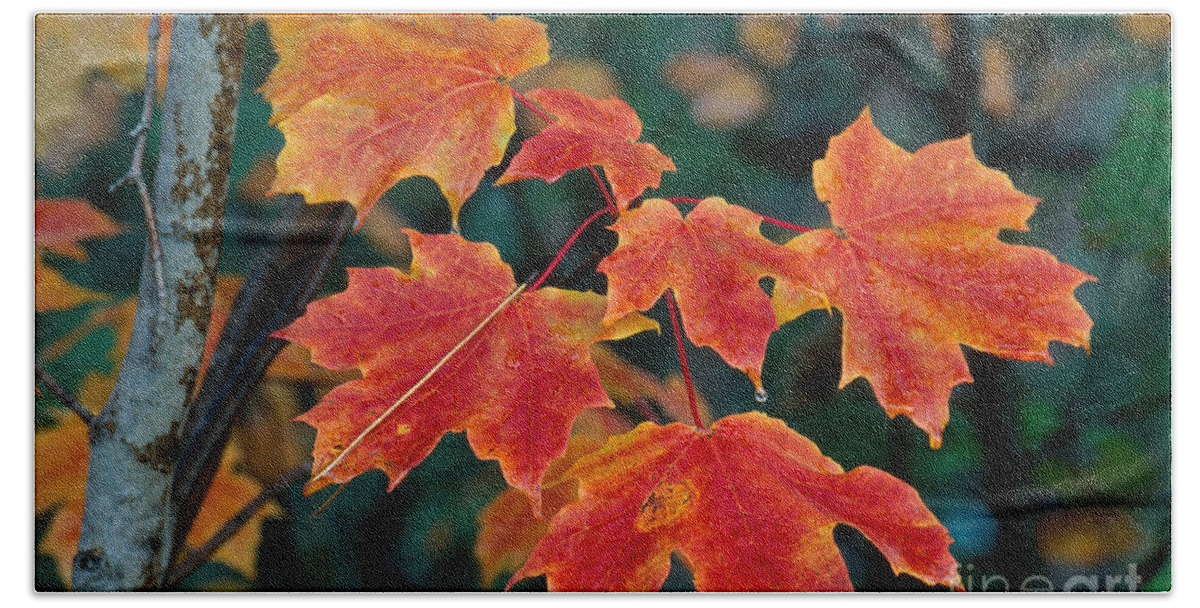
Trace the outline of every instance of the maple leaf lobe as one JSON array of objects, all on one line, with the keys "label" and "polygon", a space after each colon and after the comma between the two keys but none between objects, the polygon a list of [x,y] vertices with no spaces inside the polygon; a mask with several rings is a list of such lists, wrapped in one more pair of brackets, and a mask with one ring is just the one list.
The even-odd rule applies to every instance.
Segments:
[{"label": "maple leaf lobe", "polygon": [[608,278],[607,320],[619,318],[631,312],[649,310],[668,287],[673,290],[678,300],[684,331],[693,344],[712,347],[727,363],[747,374],[758,389],[762,386],[761,371],[770,335],[778,326],[770,298],[759,285],[760,278],[780,275],[780,268],[787,263],[789,252],[760,235],[761,216],[713,196],[702,201],[685,218],[673,204],[663,199],[649,199],[636,209],[622,212],[620,219],[610,227],[619,237],[617,248],[597,266]]},{"label": "maple leaf lobe", "polygon": [[832,139],[827,155],[813,164],[814,187],[820,200],[827,202],[834,228],[803,233],[785,245],[797,255],[791,272],[777,281],[772,303],[781,324],[815,308],[837,307],[843,314],[842,387],[858,377],[867,378],[888,415],[905,414],[930,435],[931,446],[937,447],[949,418],[948,402],[953,386],[972,380],[959,344],[1004,357],[1052,363],[1047,346],[1051,340],[1086,348],[1092,322],[1073,294],[1078,285],[1096,278],[1061,262],[1045,250],[999,241],[1001,229],[1022,230],[1039,200],[1017,190],[1007,176],[978,162],[968,137],[933,143],[911,154],[887,139],[874,125],[867,110],[841,134]]}]

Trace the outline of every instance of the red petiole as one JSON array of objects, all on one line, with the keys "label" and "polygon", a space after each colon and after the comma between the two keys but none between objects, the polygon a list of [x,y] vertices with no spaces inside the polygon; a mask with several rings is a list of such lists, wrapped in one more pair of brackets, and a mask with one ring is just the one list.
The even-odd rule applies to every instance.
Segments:
[{"label": "red petiole", "polygon": [[678,312],[672,290],[668,288],[665,292],[669,311],[671,318],[676,344],[687,389],[690,407],[694,423],[697,427],[702,429],[707,428],[701,418],[699,411],[693,383],[685,351],[680,324],[680,316]]},{"label": "red petiole", "polygon": [[514,98],[539,117],[548,122],[553,122],[553,119],[547,114],[535,105],[517,90],[509,88],[513,94]]},{"label": "red petiole", "polygon": [[[528,287],[530,291],[535,290],[541,286],[561,261],[569,249],[589,225],[604,214],[619,216],[620,211],[596,168],[590,165],[588,169],[606,202],[606,207],[592,214],[572,234],[543,273]],[[699,428],[707,428],[700,416],[695,390],[684,348],[680,317],[672,291],[668,288],[665,293],[670,315],[694,424]],[[515,99],[544,121],[553,122],[552,118],[518,91],[511,89]],[[797,232],[809,232],[811,228],[795,224],[760,214],[756,214],[762,221]],[[700,204],[702,199],[686,197],[671,197],[665,199],[670,202],[685,204]]]},{"label": "red petiole", "polygon": [[584,221],[568,239],[564,245],[546,269],[530,286],[527,290],[532,291],[536,289],[548,278],[551,273],[561,261],[569,249],[587,227],[594,221],[603,215],[610,213],[609,209],[605,208],[598,211],[593,214]]}]

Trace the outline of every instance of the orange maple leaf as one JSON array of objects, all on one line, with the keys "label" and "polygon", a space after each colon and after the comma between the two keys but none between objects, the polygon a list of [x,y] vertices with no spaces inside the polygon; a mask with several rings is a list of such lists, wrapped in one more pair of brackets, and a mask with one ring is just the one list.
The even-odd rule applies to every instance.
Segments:
[{"label": "orange maple leaf", "polygon": [[[87,426],[75,416],[62,416],[55,427],[37,433],[35,437],[35,510],[39,514],[54,510],[53,517],[38,548],[54,558],[64,579],[69,577],[78,544],[84,508],[89,449]],[[207,540],[263,489],[253,479],[235,473],[233,466],[240,457],[235,446],[230,444],[185,542],[192,546],[198,546]],[[214,553],[213,559],[227,564],[250,579],[255,576],[258,545],[261,539],[261,525],[266,518],[281,516],[282,510],[272,501],[252,517],[250,521],[219,549]],[[108,390],[93,390],[86,386],[80,389],[81,396],[88,395],[94,412],[96,403],[91,397],[106,395]],[[88,381],[109,389],[114,378],[106,379],[94,376]]]},{"label": "orange maple leaf", "polygon": [[510,268],[491,244],[469,242],[456,235],[426,235],[407,229],[413,252],[410,274],[394,268],[350,269],[347,291],[309,304],[305,315],[275,335],[310,348],[315,363],[333,370],[360,369],[364,378],[335,387],[319,404],[298,418],[317,429],[310,493],[332,483],[343,483],[370,469],[379,468],[389,475],[392,489],[431,452],[444,433],[465,430],[477,457],[498,460],[506,481],[539,502],[539,485],[551,460],[565,453],[572,423],[582,409],[613,406],[602,388],[588,349],[596,341],[617,339],[658,326],[642,315],[631,315],[606,327],[601,322],[605,299],[597,294],[545,288],[519,294]]},{"label": "orange maple leaf", "polygon": [[1081,283],[1097,280],[1039,248],[1007,244],[997,238],[1001,229],[1024,230],[1038,200],[1016,190],[1007,176],[978,162],[968,137],[931,144],[910,154],[883,136],[865,109],[860,118],[832,140],[826,158],[814,162],[813,179],[818,198],[828,203],[833,228],[801,234],[786,245],[798,255],[790,274],[777,281],[773,302],[780,323],[814,309],[835,306],[843,313],[842,387],[858,377],[867,378],[888,415],[905,414],[929,434],[931,446],[937,447],[949,418],[948,401],[952,387],[972,380],[959,344],[1004,357],[1053,363],[1047,348],[1051,340],[1086,348],[1092,322],[1072,293]]},{"label": "orange maple leaf", "polygon": [[571,170],[597,165],[603,167],[617,205],[622,209],[649,187],[658,188],[662,171],[676,171],[675,164],[652,144],[638,142],[643,127],[635,111],[623,101],[615,97],[603,100],[591,98],[571,89],[552,90],[538,89],[526,93],[527,97],[554,116],[556,120],[537,135],[522,142],[522,147],[496,184],[501,185],[522,179],[539,178],[552,183]]},{"label": "orange maple leaf", "polygon": [[260,91],[275,109],[271,120],[284,134],[286,143],[278,159],[278,172],[271,193],[301,192],[309,203],[346,201],[357,207],[360,224],[378,198],[400,179],[420,175],[436,180],[448,200],[455,222],[465,200],[476,190],[486,170],[500,162],[515,127],[512,92],[506,81],[549,60],[545,25],[521,17],[503,16],[493,21],[481,15],[421,15],[400,16],[280,18],[271,20],[272,36],[281,60]]},{"label": "orange maple leaf", "polygon": [[[66,353],[88,335],[106,326],[111,328],[115,335],[113,345],[108,354],[111,361],[119,366],[124,359],[132,333],[138,298],[132,296],[96,309],[82,322],[42,351],[43,360],[52,361]],[[210,360],[219,340],[221,332],[231,310],[242,281],[241,277],[234,275],[218,275],[215,287],[211,315],[199,372],[195,386],[199,388]]]},{"label": "orange maple leaf", "polygon": [[70,309],[83,303],[107,299],[109,295],[72,284],[60,272],[43,263],[42,252],[46,250],[82,262],[87,260],[87,253],[80,243],[86,239],[111,237],[121,232],[121,226],[86,201],[79,199],[50,199],[40,198],[35,200],[35,312],[44,312]]},{"label": "orange maple leaf", "polygon": [[665,426],[646,423],[580,459],[565,476],[579,479],[579,500],[562,508],[528,561],[509,582],[544,573],[550,590],[593,590],[630,591],[659,589],[668,575],[670,553],[677,550],[693,570],[697,591],[747,591],[852,590],[848,572],[832,536],[835,525],[842,522],[858,529],[877,546],[897,574],[906,572],[928,583],[961,588],[956,562],[949,552],[950,536],[911,486],[876,468],[861,466],[847,472],[779,420],[754,412],[721,418],[708,430],[677,423]]},{"label": "orange maple leaf", "polygon": [[649,310],[668,287],[673,290],[678,301],[685,333],[695,345],[712,347],[727,363],[747,374],[758,389],[762,387],[761,372],[769,336],[778,326],[769,296],[760,287],[758,281],[765,276],[780,276],[794,255],[760,234],[761,216],[713,196],[704,200],[684,218],[674,205],[662,199],[649,199],[636,209],[622,212],[620,219],[610,228],[619,234],[618,247],[597,266],[608,278],[608,301],[605,322],[635,311]]},{"label": "orange maple leaf", "polygon": [[108,299],[109,295],[71,283],[61,272],[45,264],[42,260],[41,250],[35,250],[35,266],[34,270],[35,286],[35,312],[45,312],[67,310],[88,302],[100,301]]},{"label": "orange maple leaf", "polygon": [[87,260],[87,253],[80,244],[83,239],[112,237],[120,233],[123,229],[107,215],[98,210],[87,201],[79,199],[43,199],[35,199],[35,243],[54,253],[68,257],[81,262]]}]

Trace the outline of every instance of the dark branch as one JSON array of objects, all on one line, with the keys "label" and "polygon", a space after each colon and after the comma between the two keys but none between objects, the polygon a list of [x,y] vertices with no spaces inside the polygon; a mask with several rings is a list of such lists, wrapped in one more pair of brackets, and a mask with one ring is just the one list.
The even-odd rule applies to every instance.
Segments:
[{"label": "dark branch", "polygon": [[189,575],[253,518],[258,511],[277,495],[294,483],[307,475],[311,468],[311,463],[305,463],[290,470],[272,485],[264,490],[247,504],[207,541],[201,546],[189,554],[187,558],[169,571],[167,578],[167,587],[173,587]]},{"label": "dark branch", "polygon": [[90,426],[94,417],[92,413],[72,394],[61,385],[55,378],[39,365],[35,364],[35,370],[36,378],[51,391],[60,402],[68,407],[87,424]]},{"label": "dark branch", "polygon": [[295,320],[321,285],[342,244],[354,225],[355,209],[346,203],[307,205],[300,196],[290,196],[281,201],[284,209],[270,229],[270,245],[264,248],[243,282],[215,349],[202,385],[190,408],[183,432],[184,440],[172,482],[172,499],[177,509],[172,551],[181,548],[223,454],[234,422],[268,366],[286,342],[269,335]]}]

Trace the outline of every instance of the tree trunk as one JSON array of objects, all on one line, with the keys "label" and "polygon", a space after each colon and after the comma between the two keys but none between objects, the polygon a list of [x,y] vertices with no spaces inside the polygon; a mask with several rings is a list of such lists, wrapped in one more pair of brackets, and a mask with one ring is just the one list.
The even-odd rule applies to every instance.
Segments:
[{"label": "tree trunk", "polygon": [[121,590],[158,588],[167,570],[172,536],[175,526],[170,484],[180,448],[180,433],[201,360],[212,303],[230,166],[245,35],[243,16],[176,15],[172,25],[170,56],[163,106],[161,143],[153,190],[153,202],[161,244],[165,299],[160,302],[148,252],[144,260],[132,338],[116,384],[107,404],[91,425],[89,470],[79,550],[74,563],[73,587],[78,590]]}]

